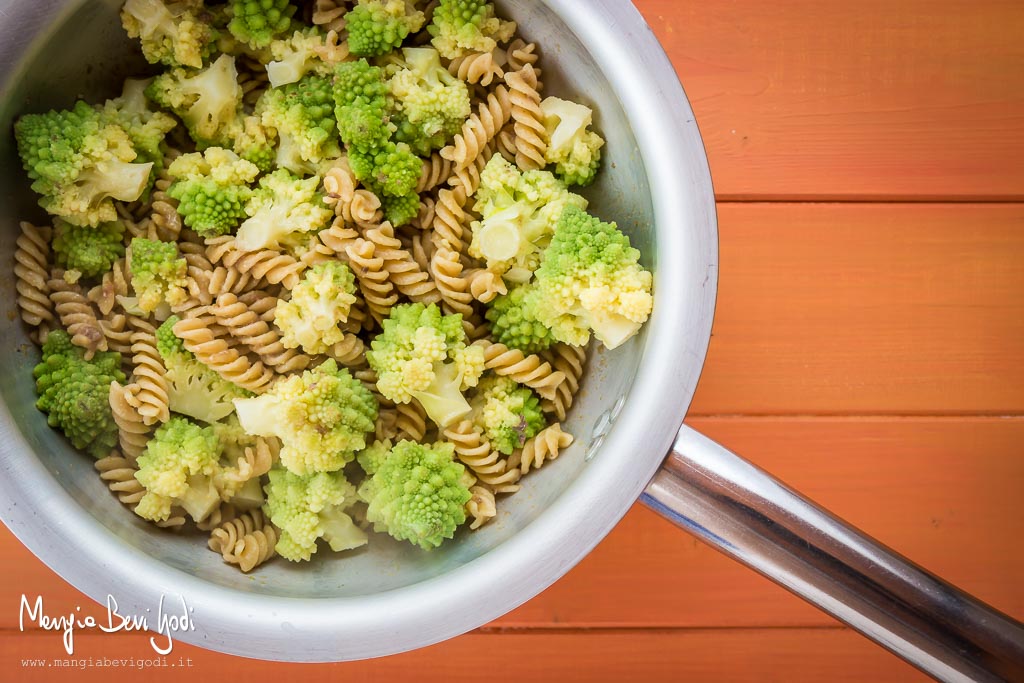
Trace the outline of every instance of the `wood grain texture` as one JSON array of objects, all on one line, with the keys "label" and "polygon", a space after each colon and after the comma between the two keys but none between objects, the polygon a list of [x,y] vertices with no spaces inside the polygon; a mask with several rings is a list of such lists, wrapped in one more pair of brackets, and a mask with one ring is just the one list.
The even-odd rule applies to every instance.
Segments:
[{"label": "wood grain texture", "polygon": [[[690,424],[776,474],[781,479],[933,571],[1018,617],[1024,617],[1024,585],[1010,580],[1024,563],[1024,547],[1003,540],[1024,537],[1024,515],[1018,514],[1016,500],[1024,470],[1019,444],[1024,442],[1024,420],[859,419],[690,419]],[[493,625],[519,628],[574,627],[700,627],[830,626],[836,622],[773,584],[685,534],[638,504],[601,545],[564,579]],[[6,579],[0,586],[0,629],[17,628],[20,594],[43,595],[48,613],[61,614],[91,603],[43,566],[6,531],[0,535],[0,571]]]},{"label": "wood grain texture", "polygon": [[672,60],[690,99],[709,154],[716,191],[721,199],[1021,198],[1024,194],[1024,101],[1024,4],[1013,0],[874,0],[851,2],[725,0],[711,3],[635,0]]},{"label": "wood grain texture", "polygon": [[[538,681],[577,683],[644,681],[651,683],[710,680],[720,683],[763,683],[770,680],[789,683],[876,683],[880,681],[927,681],[922,674],[847,629],[757,629],[753,630],[726,630],[623,632],[515,632],[473,633],[415,652],[375,660],[327,665],[291,665],[248,660],[216,654],[179,644],[167,661],[178,665],[180,658],[191,658],[191,668],[128,669],[94,668],[82,672],[20,666],[22,658],[41,658],[45,661],[63,655],[59,634],[42,634],[15,638],[0,634],[0,661],[9,662],[4,681],[31,683],[59,680],[146,683],[229,680],[263,681],[298,680],[308,683],[343,681],[347,683],[484,680],[496,683],[520,683]],[[145,636],[79,636],[76,654],[85,658],[154,658]]]},{"label": "wood grain texture", "polygon": [[697,414],[1024,414],[1024,279],[1024,204],[720,204],[720,264],[719,297],[709,355],[690,413]]}]

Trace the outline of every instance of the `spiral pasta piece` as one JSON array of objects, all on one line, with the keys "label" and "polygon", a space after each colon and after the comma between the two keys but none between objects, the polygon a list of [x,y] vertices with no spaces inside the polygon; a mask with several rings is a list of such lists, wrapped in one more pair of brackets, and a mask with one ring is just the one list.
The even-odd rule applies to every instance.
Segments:
[{"label": "spiral pasta piece", "polygon": [[271,284],[281,284],[288,289],[292,289],[298,282],[305,267],[304,263],[287,254],[267,249],[248,251],[239,249],[230,235],[208,240],[207,257],[212,263],[221,264],[228,268],[233,268],[242,273],[249,273],[258,280],[265,280]]},{"label": "spiral pasta piece", "polygon": [[467,419],[453,426],[446,428],[443,433],[444,438],[453,445],[456,457],[462,463],[483,483],[496,493],[513,493],[519,489],[517,482],[522,475],[518,468],[509,468],[507,459],[491,448],[490,443],[478,429]]},{"label": "spiral pasta piece", "polygon": [[174,180],[166,170],[170,165],[181,153],[172,149],[165,154],[162,165],[153,186],[148,209],[150,223],[158,238],[163,241],[177,241],[183,227],[182,219],[177,210],[179,202],[166,193]]},{"label": "spiral pasta piece", "polygon": [[269,77],[265,66],[258,60],[253,57],[243,56],[236,58],[238,84],[242,91],[242,100],[245,104],[253,106],[269,86]]},{"label": "spiral pasta piece", "polygon": [[396,408],[383,408],[378,411],[378,415],[375,424],[375,429],[374,436],[377,441],[384,441],[386,440],[395,441],[398,435],[397,424],[397,420],[398,414]]},{"label": "spiral pasta piece", "polygon": [[128,326],[126,314],[117,313],[106,317],[98,319],[98,323],[107,341],[108,350],[117,352],[123,355],[131,354],[131,341],[132,329]]},{"label": "spiral pasta piece", "polygon": [[432,241],[429,236],[422,233],[412,235],[411,240],[410,252],[413,258],[422,270],[430,272],[430,262],[432,258],[434,250],[434,246]]},{"label": "spiral pasta piece", "polygon": [[320,26],[326,30],[335,32],[338,34],[342,33],[346,28],[345,16],[349,9],[349,4],[343,0],[314,0],[311,22],[316,26]]},{"label": "spiral pasta piece", "polygon": [[373,228],[366,230],[365,237],[374,244],[374,254],[383,260],[383,267],[387,272],[390,281],[398,292],[415,302],[428,304],[437,302],[442,298],[436,286],[427,273],[422,270],[408,251],[403,248],[400,241],[395,236],[392,224],[385,222]]},{"label": "spiral pasta piece", "polygon": [[469,285],[469,291],[474,299],[486,304],[494,300],[497,296],[507,294],[507,287],[501,275],[485,268],[478,268],[465,271],[463,276]]},{"label": "spiral pasta piece", "polygon": [[314,47],[314,52],[321,60],[327,64],[336,64],[347,60],[350,54],[350,50],[347,41],[342,39],[339,32],[341,30],[330,29],[324,39],[322,44]]},{"label": "spiral pasta piece", "polygon": [[560,423],[554,423],[526,442],[519,455],[519,471],[524,475],[533,469],[539,469],[546,461],[555,460],[559,456],[560,450],[570,446],[574,439],[572,435],[562,430]]},{"label": "spiral pasta piece", "polygon": [[451,161],[443,157],[439,153],[435,152],[429,158],[424,160],[420,177],[415,191],[420,194],[429,191],[438,186],[443,184],[448,181],[453,171],[453,165]]},{"label": "spiral pasta piece", "polygon": [[343,219],[338,217],[330,227],[323,230],[318,234],[319,239],[322,245],[343,260],[348,260],[347,249],[360,239],[360,235],[358,231],[346,225]]},{"label": "spiral pasta piece", "polygon": [[484,86],[489,86],[495,78],[504,78],[504,72],[496,60],[493,52],[471,52],[463,56],[453,59],[449,64],[449,73],[461,80],[471,84],[478,84]]},{"label": "spiral pasta piece", "polygon": [[326,355],[334,359],[340,364],[349,367],[359,367],[366,364],[366,347],[364,343],[360,338],[353,334],[347,333],[342,340],[336,343],[328,350]]},{"label": "spiral pasta piece", "polygon": [[281,373],[305,370],[313,359],[297,349],[285,347],[279,332],[265,321],[259,311],[266,310],[267,305],[272,310],[276,308],[277,298],[265,296],[266,305],[261,301],[258,308],[252,303],[243,302],[236,294],[228,292],[218,296],[215,305],[210,309],[219,324],[226,328],[229,334],[247,347],[260,358],[263,363]]},{"label": "spiral pasta piece", "polygon": [[514,120],[516,163],[522,170],[536,170],[546,166],[545,153],[547,146],[545,139],[546,131],[540,106],[541,97],[537,89],[539,80],[532,64],[525,64],[521,70],[506,74],[505,81],[509,88],[509,94],[512,105],[511,115]]},{"label": "spiral pasta piece", "polygon": [[442,299],[442,308],[445,314],[457,313],[466,318],[472,317],[474,313],[473,302],[473,296],[469,290],[469,283],[463,275],[463,267],[460,260],[459,254],[446,245],[443,245],[435,251],[431,260],[430,271]]},{"label": "spiral pasta piece", "polygon": [[107,340],[91,305],[77,284],[70,284],[65,280],[63,271],[56,269],[52,274],[47,284],[50,292],[49,296],[57,316],[63,326],[71,337],[71,342],[85,350],[85,359],[91,359],[97,351],[108,351]]},{"label": "spiral pasta piece", "polygon": [[371,367],[364,367],[352,370],[353,377],[361,382],[367,390],[373,394],[379,405],[383,408],[390,408],[395,407],[394,402],[382,395],[377,388],[378,375]]},{"label": "spiral pasta piece", "polygon": [[544,399],[554,399],[558,385],[566,379],[564,373],[553,369],[551,365],[536,354],[526,355],[521,351],[507,347],[506,345],[485,340],[477,340],[475,344],[483,347],[485,356],[485,367],[501,376],[506,376],[533,389]]},{"label": "spiral pasta piece", "polygon": [[460,253],[464,253],[468,244],[462,239],[466,231],[467,217],[464,209],[469,198],[464,188],[444,189],[439,191],[435,209],[432,238],[436,246],[446,242],[452,249]]},{"label": "spiral pasta piece", "polygon": [[[536,51],[537,47],[535,43],[528,43],[521,39],[517,38],[510,43],[507,48],[507,65],[509,71],[518,71],[522,70],[524,66],[529,65],[535,66],[540,58]],[[541,73],[538,68],[537,72],[538,78]]]},{"label": "spiral pasta piece", "polygon": [[237,349],[230,345],[221,337],[216,336],[209,323],[216,319],[209,315],[201,315],[183,319],[174,325],[173,333],[181,339],[185,348],[193,353],[199,361],[211,368],[226,380],[256,393],[264,391],[274,375],[273,370],[265,366],[262,361],[251,362],[248,358],[238,353]]},{"label": "spiral pasta piece", "polygon": [[130,273],[127,259],[121,258],[114,263],[110,271],[103,275],[100,283],[89,290],[87,294],[88,300],[96,305],[102,315],[109,315],[118,304],[117,296],[125,297],[130,293]]},{"label": "spiral pasta piece", "polygon": [[222,501],[207,517],[196,523],[196,527],[202,531],[210,532],[215,528],[238,517],[239,512],[233,503]]},{"label": "spiral pasta piece", "polygon": [[156,340],[153,334],[145,331],[132,332],[131,339],[132,362],[134,367],[132,388],[137,387],[133,392],[138,404],[137,410],[145,425],[153,425],[159,422],[165,422],[169,419],[168,386],[165,367],[156,346]]},{"label": "spiral pasta piece", "polygon": [[107,456],[97,460],[94,464],[95,469],[99,472],[101,478],[122,503],[133,508],[146,493],[146,489],[135,479],[137,467],[134,461],[121,455],[118,451],[114,450]]},{"label": "spiral pasta piece", "polygon": [[470,530],[475,530],[479,528],[492,518],[496,516],[496,504],[494,492],[485,486],[481,485],[476,485],[469,488],[471,497],[465,506],[466,515],[473,520],[470,525]]},{"label": "spiral pasta piece", "polygon": [[497,140],[491,140],[480,152],[469,165],[452,173],[448,180],[448,184],[454,189],[459,189],[468,196],[474,195],[479,188],[481,181],[481,175],[484,169],[496,151],[498,146]]},{"label": "spiral pasta piece", "polygon": [[210,549],[221,554],[225,562],[237,565],[245,573],[274,557],[278,534],[276,528],[265,519],[261,511],[257,509],[246,513],[224,523],[212,531],[207,545]]},{"label": "spiral pasta piece", "polygon": [[426,412],[418,401],[414,399],[408,404],[397,404],[395,408],[397,415],[395,425],[398,439],[407,439],[419,442],[424,440],[427,432]]},{"label": "spiral pasta piece", "polygon": [[549,361],[555,369],[562,372],[566,378],[557,386],[554,398],[542,400],[542,408],[545,412],[554,413],[559,421],[564,421],[579,389],[579,385],[587,358],[587,347],[577,347],[560,343],[541,353],[542,357]]},{"label": "spiral pasta piece", "polygon": [[55,320],[48,282],[49,270],[51,230],[47,227],[38,227],[23,220],[20,224],[21,233],[16,241],[15,262],[14,270],[16,278],[17,303],[21,312],[22,321],[34,328],[44,323],[51,327]]},{"label": "spiral pasta piece", "polygon": [[488,96],[486,102],[481,103],[477,110],[464,125],[461,132],[455,136],[453,143],[440,151],[441,156],[454,162],[456,170],[464,168],[473,162],[483,148],[501,129],[510,120],[512,107],[508,91],[504,85],[498,85]]},{"label": "spiral pasta piece", "polygon": [[371,314],[378,323],[388,316],[390,309],[397,303],[398,298],[388,272],[384,267],[384,259],[375,255],[375,246],[373,242],[359,238],[352,245],[347,247],[346,251],[351,266]]},{"label": "spiral pasta piece", "polygon": [[133,460],[143,453],[148,442],[152,428],[146,425],[137,407],[139,402],[135,394],[139,388],[130,389],[115,382],[111,382],[109,397],[109,401],[114,421],[118,429],[118,439],[122,452],[128,457]]}]

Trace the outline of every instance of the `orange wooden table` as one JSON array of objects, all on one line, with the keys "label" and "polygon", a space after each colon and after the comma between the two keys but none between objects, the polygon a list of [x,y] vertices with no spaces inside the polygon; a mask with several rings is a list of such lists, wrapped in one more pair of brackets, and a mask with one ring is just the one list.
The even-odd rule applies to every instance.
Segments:
[{"label": "orange wooden table", "polygon": [[[710,354],[689,422],[755,461],[847,519],[979,597],[1024,619],[1024,514],[1019,505],[1024,476],[1024,94],[1024,4],[1017,0],[792,0],[768,3],[757,0],[636,0],[668,51],[690,96],[707,144],[719,202],[721,241],[720,297]],[[241,660],[178,644],[173,654],[192,659],[187,675],[197,680],[294,678],[302,680],[519,681],[897,681],[923,679],[915,670],[758,576],[709,550],[642,507],[636,507],[594,553],[544,594],[486,628],[426,650],[370,662],[304,667]],[[54,610],[90,604],[34,558],[5,530],[0,533],[0,680],[183,680],[183,669],[63,671],[22,666],[21,659],[60,655],[57,636],[18,632],[19,595],[41,593]],[[80,636],[75,653],[97,659],[153,656],[144,636]]]}]

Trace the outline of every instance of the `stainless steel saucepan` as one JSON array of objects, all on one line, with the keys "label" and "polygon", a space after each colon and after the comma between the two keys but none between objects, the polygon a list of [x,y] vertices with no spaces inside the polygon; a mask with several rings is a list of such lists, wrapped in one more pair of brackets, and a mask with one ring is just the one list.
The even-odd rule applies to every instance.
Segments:
[{"label": "stainless steel saucepan", "polygon": [[[2,392],[0,452],[3,521],[38,557],[80,590],[101,602],[113,593],[123,614],[143,614],[162,595],[181,595],[194,610],[195,630],[179,637],[202,647],[252,657],[292,661],[337,661],[386,655],[434,643],[482,625],[528,600],[564,574],[599,542],[638,497],[701,539],[776,581],[937,678],[948,680],[1024,680],[1024,629],[1020,623],[968,596],[841,522],[747,462],[681,424],[705,359],[715,301],[718,255],[714,196],[701,136],[671,64],[636,9],[627,0],[509,0],[498,4],[545,53],[544,80],[550,92],[578,95],[594,104],[608,143],[604,175],[588,193],[597,214],[620,222],[655,272],[655,314],[640,336],[614,352],[595,354],[568,426],[578,441],[561,457],[528,479],[520,493],[501,501],[505,513],[484,528],[428,554],[376,535],[365,550],[300,566],[272,562],[250,578],[225,565],[198,540],[155,531],[122,508],[99,481],[88,458],[72,452],[35,408],[31,367],[37,358],[18,322],[10,315],[0,327]],[[21,113],[68,106],[77,95],[95,99],[116,95],[122,78],[140,69],[116,16],[120,0],[0,0],[0,190],[6,263],[12,263],[17,222],[40,215],[12,146],[11,123]],[[12,271],[6,268],[7,309],[15,311]]]}]

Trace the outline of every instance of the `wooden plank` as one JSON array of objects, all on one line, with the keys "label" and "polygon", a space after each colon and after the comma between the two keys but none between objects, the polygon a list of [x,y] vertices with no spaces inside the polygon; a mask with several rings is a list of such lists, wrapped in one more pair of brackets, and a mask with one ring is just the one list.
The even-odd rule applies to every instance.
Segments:
[{"label": "wooden plank", "polygon": [[1024,412],[1024,269],[1024,205],[901,204],[754,204],[720,204],[721,250],[719,296],[710,354],[690,414],[1019,414]]},{"label": "wooden plank", "polygon": [[[1024,547],[1004,540],[1024,537],[1024,517],[1018,510],[1020,481],[1024,481],[1024,419],[869,419],[694,419],[690,424],[778,475],[781,479],[935,572],[1020,618],[1024,616],[1024,587],[1019,580]],[[592,554],[554,586],[494,624],[506,627],[706,627],[827,626],[835,622],[775,585],[705,546],[639,504]],[[59,614],[92,604],[44,567],[6,531],[0,537],[0,628],[17,629],[20,594],[44,596],[48,612]]]},{"label": "wooden plank", "polygon": [[[715,681],[719,683],[761,683],[765,681],[853,683],[887,681],[926,681],[923,675],[855,633],[842,629],[691,630],[687,631],[591,632],[474,633],[428,648],[382,659],[327,665],[298,665],[256,661],[221,655],[182,644],[176,645],[164,668],[130,669],[92,667],[73,671],[45,667],[54,658],[63,658],[59,634],[0,635],[0,662],[7,680],[13,683],[64,680],[111,683],[125,681],[240,680],[265,681],[299,678],[306,683],[344,680],[348,683],[387,681],[459,681],[591,683],[598,681]],[[75,652],[78,659],[151,659],[155,658],[144,636],[79,635]],[[22,661],[38,659],[42,667],[22,666]]]},{"label": "wooden plank", "polygon": [[681,4],[673,0],[635,0],[673,61],[691,101],[706,144],[717,193],[722,199],[883,198],[1022,198],[1024,192],[1024,85],[1024,4],[1013,0],[907,0],[895,3],[884,0],[820,2],[801,0],[767,3],[750,0]]}]

